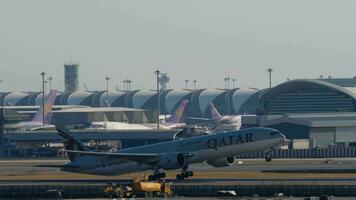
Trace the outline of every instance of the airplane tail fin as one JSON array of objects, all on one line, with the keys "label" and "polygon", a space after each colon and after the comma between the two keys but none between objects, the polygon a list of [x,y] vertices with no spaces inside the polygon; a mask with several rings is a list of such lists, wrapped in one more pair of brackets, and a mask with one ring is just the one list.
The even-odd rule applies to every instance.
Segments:
[{"label": "airplane tail fin", "polygon": [[214,119],[218,119],[222,117],[219,112],[218,112],[216,108],[212,102],[210,102],[210,110],[211,118]]},{"label": "airplane tail fin", "polygon": [[187,100],[183,100],[179,106],[170,117],[166,122],[171,123],[182,123],[184,119],[184,115],[186,110],[187,105],[189,101]]},{"label": "airplane tail fin", "polygon": [[43,122],[43,112],[44,114],[44,120],[45,124],[49,124],[50,123],[52,118],[51,113],[56,96],[57,92],[57,90],[51,90],[47,96],[45,100],[44,108],[42,105],[40,108],[37,112],[33,119],[30,121],[39,122]]},{"label": "airplane tail fin", "polygon": [[[73,150],[82,151],[86,151],[88,150],[79,140],[75,139],[67,129],[63,127],[56,126],[56,129],[60,137],[61,136],[64,140],[64,144],[65,150]],[[74,161],[76,158],[76,154],[68,152],[67,151],[68,158],[69,156],[70,161]]]}]

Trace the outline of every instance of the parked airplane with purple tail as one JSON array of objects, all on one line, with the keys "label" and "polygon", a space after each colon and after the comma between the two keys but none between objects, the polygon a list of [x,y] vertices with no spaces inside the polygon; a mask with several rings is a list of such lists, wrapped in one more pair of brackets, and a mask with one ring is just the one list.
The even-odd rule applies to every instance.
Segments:
[{"label": "parked airplane with purple tail", "polygon": [[236,130],[240,129],[242,124],[241,119],[241,115],[228,115],[222,116],[218,111],[212,102],[210,102],[209,107],[210,114],[210,118],[189,117],[185,118],[189,121],[193,121],[193,122],[189,124],[193,124],[206,125],[210,128],[214,128],[217,132],[221,131],[225,131]]},{"label": "parked airplane with purple tail", "polygon": [[[105,121],[101,121],[103,122],[91,122],[89,126],[85,129],[106,130],[150,130],[155,129],[157,128],[157,124],[152,123],[132,124],[127,123],[123,122]],[[184,122],[184,116],[186,111],[187,103],[188,105],[188,100],[183,100],[181,103],[168,120],[165,121],[160,124],[160,128],[165,129],[177,129],[185,127],[186,125]]]},{"label": "parked airplane with purple tail", "polygon": [[31,121],[21,122],[15,124],[11,124],[5,125],[6,130],[7,129],[26,130],[34,130],[48,128],[54,128],[55,126],[51,124],[52,116],[52,110],[55,99],[57,95],[57,90],[51,90],[45,99],[45,103],[44,106],[41,106]]}]

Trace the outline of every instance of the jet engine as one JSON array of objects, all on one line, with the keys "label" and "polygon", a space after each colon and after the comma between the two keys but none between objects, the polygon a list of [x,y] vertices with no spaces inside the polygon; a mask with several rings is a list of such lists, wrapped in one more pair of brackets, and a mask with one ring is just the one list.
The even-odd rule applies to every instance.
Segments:
[{"label": "jet engine", "polygon": [[235,157],[231,156],[233,157],[218,158],[220,159],[210,160],[208,160],[207,163],[212,166],[217,168],[220,167],[225,167],[233,165],[233,164],[235,161]]},{"label": "jet engine", "polygon": [[160,160],[158,164],[160,167],[166,170],[177,169],[182,168],[187,165],[186,157],[181,153],[167,153],[160,156]]}]

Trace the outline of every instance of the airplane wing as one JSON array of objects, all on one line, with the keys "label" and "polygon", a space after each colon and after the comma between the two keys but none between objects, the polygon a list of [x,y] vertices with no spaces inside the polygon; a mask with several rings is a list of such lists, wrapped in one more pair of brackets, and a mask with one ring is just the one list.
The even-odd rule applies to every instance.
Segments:
[{"label": "airplane wing", "polygon": [[124,153],[104,152],[97,152],[87,151],[67,150],[61,150],[68,153],[69,153],[85,155],[90,155],[100,157],[108,157],[117,158],[125,160],[130,160],[142,162],[154,162],[159,161],[159,154],[143,153]]},{"label": "airplane wing", "polygon": [[192,117],[186,117],[186,119],[195,120],[197,120],[207,122],[215,121],[217,119],[210,118],[206,118]]}]

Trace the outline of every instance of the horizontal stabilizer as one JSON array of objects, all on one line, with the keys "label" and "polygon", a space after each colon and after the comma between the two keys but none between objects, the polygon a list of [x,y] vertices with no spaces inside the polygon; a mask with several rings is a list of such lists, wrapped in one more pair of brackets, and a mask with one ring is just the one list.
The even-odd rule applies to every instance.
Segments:
[{"label": "horizontal stabilizer", "polygon": [[[82,144],[79,140],[75,139],[71,134],[65,127],[60,124],[58,124],[56,125],[56,129],[58,132],[59,136],[61,136],[64,140],[64,142],[63,143],[66,150],[73,150],[84,151],[88,150],[88,148]],[[74,161],[76,158],[76,154],[70,153],[68,153],[68,156],[71,161]]]},{"label": "horizontal stabilizer", "polygon": [[[56,124],[56,129],[59,135],[66,140],[67,140],[67,142],[71,143],[71,147],[72,146],[75,144],[77,149],[80,150],[87,150],[85,146],[78,140],[73,137],[68,130],[61,126],[57,125]],[[73,150],[74,148],[75,147],[68,148],[68,145],[66,148],[69,150]]]}]

